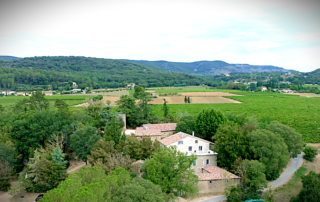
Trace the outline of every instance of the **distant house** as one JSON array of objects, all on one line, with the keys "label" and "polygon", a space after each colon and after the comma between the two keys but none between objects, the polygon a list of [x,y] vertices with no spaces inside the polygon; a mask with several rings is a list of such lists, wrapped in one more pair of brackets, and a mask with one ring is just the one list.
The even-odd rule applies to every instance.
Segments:
[{"label": "distant house", "polygon": [[47,96],[49,96],[53,95],[53,92],[51,91],[42,91],[43,94]]},{"label": "distant house", "polygon": [[17,96],[26,96],[26,92],[18,92],[14,95]]},{"label": "distant house", "polygon": [[77,82],[72,82],[72,87],[76,87],[79,86],[75,83]]},{"label": "distant house", "polygon": [[261,86],[261,91],[267,91],[268,90],[267,87],[263,86]]},{"label": "distant house", "polygon": [[135,86],[135,83],[131,83],[127,85],[127,88],[131,90],[133,90]]},{"label": "distant house", "polygon": [[81,89],[72,89],[71,92],[74,93],[81,92]]},{"label": "distant house", "polygon": [[293,93],[293,91],[288,89],[284,89],[279,91],[281,92],[279,93]]},{"label": "distant house", "polygon": [[160,140],[161,145],[167,147],[175,147],[179,151],[190,155],[194,154],[197,158],[193,163],[192,168],[195,172],[199,179],[198,184],[199,189],[199,193],[219,193],[224,191],[225,185],[232,183],[233,184],[239,184],[241,179],[237,176],[223,169],[218,167],[216,160],[218,154],[211,150],[210,146],[214,146],[214,143],[200,138],[193,135],[191,135],[181,132],[175,134]]},{"label": "distant house", "polygon": [[280,83],[291,85],[291,82],[287,81],[283,81],[281,82]]},{"label": "distant house", "polygon": [[13,91],[2,91],[1,94],[4,95],[13,95],[17,92]]},{"label": "distant house", "polygon": [[156,96],[156,95],[155,91],[145,91],[145,92],[150,94],[152,96]]},{"label": "distant house", "polygon": [[137,127],[135,131],[135,136],[139,138],[139,137],[141,138],[145,136],[147,136],[151,137],[152,140],[156,140],[154,139],[160,140],[173,134],[174,134],[176,127],[177,123],[167,123],[163,124],[145,124],[141,127]]}]

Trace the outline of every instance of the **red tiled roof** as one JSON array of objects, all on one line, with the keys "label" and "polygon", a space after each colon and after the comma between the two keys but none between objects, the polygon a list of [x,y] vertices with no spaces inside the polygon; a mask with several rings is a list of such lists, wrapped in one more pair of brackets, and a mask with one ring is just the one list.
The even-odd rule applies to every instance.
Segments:
[{"label": "red tiled roof", "polygon": [[223,169],[218,167],[219,166],[208,165],[203,168],[203,169],[210,173],[205,173],[197,174],[199,178],[199,180],[216,180],[227,179],[231,178],[234,179],[238,179],[239,177]]},{"label": "red tiled roof", "polygon": [[150,129],[157,129],[163,132],[170,131],[175,131],[177,124],[178,123],[166,123],[164,124],[145,124],[141,127],[148,127]]},{"label": "red tiled roof", "polygon": [[159,136],[163,135],[160,130],[154,129],[145,130],[143,127],[138,127],[137,129],[136,127],[135,136]]},{"label": "red tiled roof", "polygon": [[141,127],[137,127],[136,129],[135,136],[157,136],[164,135],[160,132],[174,131],[176,131],[175,130],[177,123],[167,123],[165,124],[145,124]]},{"label": "red tiled roof", "polygon": [[167,137],[159,141],[163,144],[167,146],[183,139],[187,137],[191,137],[195,139],[203,141],[209,143],[213,144],[212,142],[202,139],[201,138],[190,135],[183,132],[178,132],[180,133],[177,133],[173,135]]}]

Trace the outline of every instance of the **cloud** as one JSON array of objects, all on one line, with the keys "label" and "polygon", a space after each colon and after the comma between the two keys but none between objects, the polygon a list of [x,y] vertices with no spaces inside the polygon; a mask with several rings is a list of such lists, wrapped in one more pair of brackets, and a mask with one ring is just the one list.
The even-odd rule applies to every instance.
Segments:
[{"label": "cloud", "polygon": [[0,54],[24,57],[29,56],[52,55],[77,55],[94,57],[176,61],[189,62],[199,60],[223,60],[230,63],[269,64],[303,71],[307,68],[311,70],[319,67],[320,28],[318,20],[320,16],[317,1],[309,0],[305,1],[291,0],[278,1],[228,0],[223,1],[213,0],[182,1],[174,0],[153,1],[139,0],[135,1],[123,0],[114,1],[108,0],[78,1],[48,1],[32,0],[30,1],[4,1],[0,7],[0,21],[2,29],[0,36]]}]

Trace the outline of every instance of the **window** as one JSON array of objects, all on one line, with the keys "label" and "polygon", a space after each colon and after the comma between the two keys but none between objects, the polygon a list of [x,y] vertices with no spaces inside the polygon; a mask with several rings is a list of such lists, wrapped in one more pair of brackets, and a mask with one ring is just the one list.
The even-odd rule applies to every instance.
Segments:
[{"label": "window", "polygon": [[192,151],[192,146],[189,146],[188,151]]},{"label": "window", "polygon": [[209,159],[206,160],[206,165],[209,165]]},{"label": "window", "polygon": [[199,151],[202,151],[202,146],[199,146]]},{"label": "window", "polygon": [[196,166],[196,160],[193,161],[193,166]]},{"label": "window", "polygon": [[212,183],[212,181],[209,182]]},{"label": "window", "polygon": [[198,140],[195,140],[195,143],[198,143]]},{"label": "window", "polygon": [[178,141],[178,145],[183,144],[183,141]]}]

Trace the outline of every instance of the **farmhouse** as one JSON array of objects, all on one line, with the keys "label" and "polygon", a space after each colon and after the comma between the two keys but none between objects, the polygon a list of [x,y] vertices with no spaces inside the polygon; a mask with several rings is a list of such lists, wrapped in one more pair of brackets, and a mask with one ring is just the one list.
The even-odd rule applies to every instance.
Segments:
[{"label": "farmhouse", "polygon": [[3,95],[12,95],[16,93],[15,91],[4,91],[0,93]]},{"label": "farmhouse", "polygon": [[80,92],[81,92],[81,89],[72,89],[71,92],[75,93]]},{"label": "farmhouse", "polygon": [[261,91],[267,91],[267,87],[263,86],[261,86]]},{"label": "farmhouse", "polygon": [[53,92],[51,91],[42,91],[42,95],[43,94],[47,96],[49,96],[53,95]]},{"label": "farmhouse", "polygon": [[214,145],[214,143],[194,136],[181,132],[175,134],[160,140],[161,146],[172,147],[176,147],[178,151],[185,153],[191,156],[192,154],[196,155],[197,159],[193,163],[192,169],[194,169],[196,175],[198,175],[199,179],[198,185],[200,193],[223,192],[226,185],[231,183],[234,184],[240,184],[240,178],[233,174],[218,167],[216,161],[217,155],[214,151],[210,150],[210,146]]},{"label": "farmhouse", "polygon": [[156,95],[155,91],[144,91],[150,94],[152,96],[156,96]]},{"label": "farmhouse", "polygon": [[292,90],[284,89],[279,91],[281,92],[279,93],[293,93],[293,91]]},{"label": "farmhouse", "polygon": [[174,134],[176,127],[177,123],[166,123],[164,124],[145,124],[141,127],[137,127],[135,131],[135,136],[139,138],[139,137],[141,138],[144,136],[150,136],[152,140],[156,140],[154,139],[160,140],[173,134]]},{"label": "farmhouse", "polygon": [[26,96],[26,92],[18,92],[14,95],[17,96]]}]

